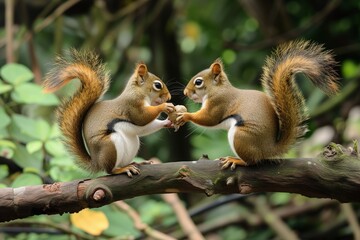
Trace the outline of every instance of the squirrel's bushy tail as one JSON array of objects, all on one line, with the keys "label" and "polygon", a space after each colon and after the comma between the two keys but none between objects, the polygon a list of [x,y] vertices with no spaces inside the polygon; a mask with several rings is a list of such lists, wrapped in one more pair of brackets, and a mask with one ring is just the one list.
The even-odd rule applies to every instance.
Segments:
[{"label": "squirrel's bushy tail", "polygon": [[273,106],[279,119],[279,129],[278,140],[279,146],[287,147],[295,143],[297,139],[303,136],[306,131],[306,125],[303,123],[308,119],[304,99],[295,82],[294,75],[301,72],[307,76],[313,84],[329,95],[337,92],[339,88],[337,83],[338,79],[337,75],[334,69],[336,63],[331,52],[324,50],[323,45],[318,45],[309,41],[299,40],[283,44],[278,47],[271,56],[267,58],[266,62],[263,69],[262,82],[263,87],[270,97]]},{"label": "squirrel's bushy tail", "polygon": [[62,57],[57,57],[55,65],[51,71],[47,74],[43,83],[45,93],[46,92],[54,92],[69,82],[74,79],[79,79],[81,83],[80,87],[74,95],[68,99],[62,102],[57,111],[57,116],[60,128],[65,138],[64,141],[67,147],[77,158],[80,164],[89,167],[91,159],[86,149],[82,135],[82,126],[83,120],[90,107],[105,93],[108,88],[109,82],[109,75],[105,70],[104,66],[101,62],[96,54],[89,52],[80,52],[72,48],[66,56]]}]

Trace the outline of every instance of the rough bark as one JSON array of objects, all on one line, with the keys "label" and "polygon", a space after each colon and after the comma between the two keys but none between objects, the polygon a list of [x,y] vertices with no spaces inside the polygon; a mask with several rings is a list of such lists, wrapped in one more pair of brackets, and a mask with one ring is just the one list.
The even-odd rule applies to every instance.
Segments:
[{"label": "rough bark", "polygon": [[208,195],[219,194],[240,193],[245,194],[259,192],[282,192],[297,193],[310,197],[335,199],[341,202],[360,202],[360,161],[356,142],[353,148],[345,149],[339,145],[330,144],[318,158],[300,159],[286,159],[274,161],[265,161],[257,166],[237,167],[235,171],[221,170],[218,160],[211,160],[204,158],[198,161],[176,162],[140,166],[141,174],[130,178],[125,175],[110,175],[92,179],[79,180],[65,183],[46,184],[38,186],[31,186],[16,188],[8,188],[0,189],[0,221],[2,222],[34,215],[45,214],[60,214],[79,211],[84,208],[96,208],[110,203],[114,201],[121,200],[143,195],[180,192],[187,193],[196,192]]}]

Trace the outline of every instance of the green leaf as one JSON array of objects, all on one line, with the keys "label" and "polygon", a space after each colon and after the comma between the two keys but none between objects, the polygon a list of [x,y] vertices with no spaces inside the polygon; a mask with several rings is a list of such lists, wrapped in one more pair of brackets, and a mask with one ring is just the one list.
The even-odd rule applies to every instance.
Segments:
[{"label": "green leaf", "polygon": [[[13,122],[20,131],[20,133],[29,137],[33,139],[44,141],[46,140],[50,133],[50,126],[45,120],[41,119],[33,119],[22,115],[16,114],[12,115]],[[28,142],[30,141],[25,141]]]},{"label": "green leaf", "polygon": [[73,161],[73,166],[66,167],[54,166],[50,168],[49,173],[50,176],[53,180],[61,182],[65,182],[72,181],[76,179],[86,178],[89,177],[89,174],[81,171],[80,169],[76,169],[76,164],[75,166]]},{"label": "green leaf", "polygon": [[284,205],[288,203],[291,199],[291,194],[287,193],[279,192],[277,193],[275,193],[271,194],[270,198],[270,202],[275,205]]},{"label": "green leaf", "polygon": [[61,132],[57,123],[56,123],[52,125],[51,128],[50,133],[48,138],[50,139],[57,138],[61,137],[62,136]]},{"label": "green leaf", "polygon": [[220,229],[220,233],[221,239],[233,240],[237,240],[248,239],[247,232],[247,231],[241,228],[231,226],[221,230]]},{"label": "green leaf", "polygon": [[42,180],[38,175],[30,173],[22,173],[17,177],[11,185],[11,187],[15,188],[25,186],[39,185],[43,184]]},{"label": "green leaf", "polygon": [[40,173],[39,169],[37,169],[33,167],[27,167],[23,169],[24,174],[25,173],[29,173],[38,174]]},{"label": "green leaf", "polygon": [[57,96],[51,93],[43,93],[42,88],[39,86],[35,84],[31,83],[25,83],[15,87],[15,89],[12,93],[11,96],[13,100],[19,103],[30,104],[36,104],[48,106],[57,105],[59,104],[59,100],[58,100]]},{"label": "green leaf", "polygon": [[50,162],[51,167],[56,166],[76,168],[78,167],[74,164],[74,160],[67,156],[57,156],[53,158],[52,158]]},{"label": "green leaf", "polygon": [[42,151],[38,151],[32,154],[30,154],[24,146],[20,144],[17,144],[16,147],[17,150],[14,153],[13,158],[16,163],[21,167],[25,169],[26,168],[34,168],[38,170],[38,173],[42,171],[44,155]]},{"label": "green leaf", "polygon": [[2,139],[10,137],[9,136],[9,134],[7,129],[5,128],[0,128],[0,140],[2,137]]},{"label": "green leaf", "polygon": [[34,141],[27,143],[26,146],[27,151],[31,154],[38,151],[42,148],[43,144],[43,142],[41,141]]},{"label": "green leaf", "polygon": [[128,215],[120,211],[116,211],[112,206],[111,207],[110,205],[99,208],[99,210],[103,211],[107,217],[110,223],[110,226],[104,231],[104,235],[108,235],[116,237],[125,236],[134,236],[135,238],[140,236],[140,234],[138,230],[136,230],[134,226],[132,221]]},{"label": "green leaf", "polygon": [[15,63],[11,63],[6,65],[1,68],[0,73],[1,77],[7,82],[15,86],[22,83],[27,82],[33,79],[34,75],[33,74],[26,66],[19,64]]},{"label": "green leaf", "polygon": [[88,177],[89,173],[84,170],[74,163],[74,161],[71,157],[67,156],[57,156],[53,158],[51,158],[50,164],[50,168],[49,173],[52,179],[63,182],[71,181],[75,179],[79,179]]},{"label": "green leaf", "polygon": [[12,120],[10,125],[8,129],[9,131],[9,136],[15,140],[21,142],[25,142],[23,143],[29,142],[35,140],[34,138],[29,136],[25,133],[22,130],[14,120],[14,118],[12,115]]},{"label": "green leaf", "polygon": [[0,146],[6,147],[14,149],[16,148],[16,146],[12,141],[1,139],[0,142]]},{"label": "green leaf", "polygon": [[359,74],[360,70],[360,67],[353,62],[354,61],[349,60],[345,60],[342,64],[342,73],[345,79],[346,78],[350,78],[355,77]]},{"label": "green leaf", "polygon": [[7,177],[9,173],[9,170],[7,165],[0,165],[0,180],[1,180]]},{"label": "green leaf", "polygon": [[0,94],[6,93],[7,92],[13,89],[13,86],[9,85],[10,84],[5,84],[0,81]]},{"label": "green leaf", "polygon": [[37,119],[36,122],[35,126],[36,128],[36,132],[38,135],[38,139],[44,141],[46,140],[50,133],[50,126],[45,120],[41,119]]},{"label": "green leaf", "polygon": [[10,117],[7,115],[3,107],[0,107],[0,120],[1,118],[0,124],[0,128],[3,128],[7,126],[11,121]]},{"label": "green leaf", "polygon": [[[0,155],[11,159],[14,155],[14,154],[16,147],[17,146],[13,147],[10,147],[6,145],[8,144],[3,145],[0,143]],[[5,141],[7,140],[4,140],[0,141],[0,142],[4,141]],[[8,142],[10,142],[9,140]],[[15,145],[14,143],[13,145]]]},{"label": "green leaf", "polygon": [[10,159],[12,159],[13,156],[15,151],[16,151],[16,147],[15,144],[9,141],[5,140],[0,140],[0,155],[6,157]]},{"label": "green leaf", "polygon": [[166,216],[170,215],[173,213],[171,207],[167,204],[163,202],[159,201],[151,200],[151,199],[147,201],[145,201],[147,202],[140,206],[138,210],[144,222],[148,224],[152,224],[154,223],[156,219],[162,219]]},{"label": "green leaf", "polygon": [[61,141],[57,140],[49,140],[45,142],[45,147],[46,151],[50,153],[53,156],[66,156],[67,154],[67,152],[64,146]]},{"label": "green leaf", "polygon": [[[49,176],[55,181],[63,181],[62,176],[63,178],[63,173],[59,167],[55,166],[56,167],[51,167],[49,171]],[[68,181],[72,181],[70,180],[68,179]]]}]

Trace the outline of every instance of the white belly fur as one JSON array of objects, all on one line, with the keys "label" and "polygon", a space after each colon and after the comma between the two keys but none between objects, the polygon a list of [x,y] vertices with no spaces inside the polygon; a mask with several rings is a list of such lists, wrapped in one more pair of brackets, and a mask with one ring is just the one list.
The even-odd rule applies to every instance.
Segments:
[{"label": "white belly fur", "polygon": [[236,129],[236,127],[234,123],[231,128],[228,131],[228,141],[232,151],[236,156],[238,156],[235,150],[234,145],[234,137]]},{"label": "white belly fur", "polygon": [[144,126],[138,126],[128,122],[119,122],[114,125],[114,133],[111,133],[110,139],[111,139],[115,146],[117,154],[117,158],[116,163],[114,168],[119,167],[124,167],[130,164],[134,158],[136,156],[140,146],[139,136],[144,136],[150,134],[159,130],[165,125],[167,120],[159,120],[157,119]]}]

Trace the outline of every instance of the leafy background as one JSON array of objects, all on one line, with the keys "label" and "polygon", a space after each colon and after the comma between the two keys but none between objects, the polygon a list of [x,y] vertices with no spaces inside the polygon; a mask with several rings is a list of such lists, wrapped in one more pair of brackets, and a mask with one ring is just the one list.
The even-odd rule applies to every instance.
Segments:
[{"label": "leafy background", "polygon": [[[311,86],[303,76],[299,76],[299,84],[306,98],[311,118],[308,123],[310,130],[304,141],[288,153],[287,157],[309,157],[317,155],[326,144],[332,141],[346,145],[359,138],[360,128],[359,87],[360,65],[360,2],[355,0],[308,1],[283,0],[193,1],[167,0],[151,1],[146,0],[126,1],[104,0],[0,1],[0,11],[3,17],[0,21],[0,187],[16,187],[84,178],[90,176],[75,165],[61,143],[61,136],[54,117],[54,111],[61,99],[74,93],[74,85],[68,86],[55,94],[43,94],[40,86],[43,76],[49,69],[56,54],[61,54],[71,47],[96,51],[107,65],[112,75],[112,84],[105,98],[113,98],[120,93],[138,61],[146,61],[150,70],[164,80],[171,90],[174,104],[186,104],[191,112],[200,106],[186,100],[182,94],[184,86],[191,76],[210,65],[212,61],[219,57],[223,59],[226,71],[234,85],[241,88],[261,89],[259,79],[265,58],[275,46],[282,42],[299,38],[309,39],[323,44],[328,49],[333,49],[339,63],[337,70],[341,78],[342,91],[339,95],[329,98]],[[302,239],[351,239],[360,231],[358,221],[360,209],[358,204],[340,204],[334,201],[323,199],[310,199],[298,195],[283,193],[271,193],[249,196],[226,196],[180,195],[181,199],[196,225],[207,239],[277,239],[284,236],[278,229],[279,224]],[[127,213],[114,204],[102,208],[83,212],[78,215],[38,216],[6,224],[0,224],[0,236],[9,239],[67,239],[99,237],[105,239],[145,239],[149,236],[137,228]],[[189,124],[175,133],[171,130],[165,130],[142,139],[143,145],[138,156],[147,159],[155,156],[164,162],[196,159],[207,153],[211,159],[231,154],[224,131],[204,130]],[[152,227],[178,239],[186,238],[174,211],[161,195],[139,197],[126,201],[141,217],[142,221]],[[13,3],[15,8],[14,21],[5,28],[5,19],[10,19],[5,7],[10,8]],[[85,221],[95,218],[95,223]]]}]

